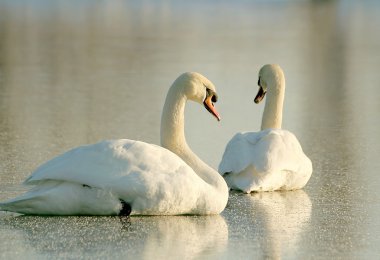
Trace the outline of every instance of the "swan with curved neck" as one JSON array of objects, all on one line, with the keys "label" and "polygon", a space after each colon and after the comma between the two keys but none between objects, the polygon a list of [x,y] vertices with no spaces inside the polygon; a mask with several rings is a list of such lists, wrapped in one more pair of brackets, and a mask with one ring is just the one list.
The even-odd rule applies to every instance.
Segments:
[{"label": "swan with curved neck", "polygon": [[[221,178],[217,172],[205,163],[197,156],[191,150],[186,141],[184,130],[184,111],[187,100],[191,100],[203,104],[206,109],[220,122],[220,116],[214,106],[213,102],[217,102],[218,97],[216,93],[214,85],[205,77],[197,73],[185,73],[175,81],[168,93],[162,114],[161,123],[161,145],[179,156],[206,182],[212,186],[223,190],[226,186],[225,181]],[[197,86],[203,86],[205,91],[194,91],[194,87],[189,87],[188,81]]]},{"label": "swan with curved neck", "polygon": [[259,90],[254,100],[256,104],[261,102],[266,95],[267,97],[262,118],[261,131],[257,132],[245,132],[236,134],[229,142],[226,147],[222,160],[219,166],[219,172],[224,177],[230,188],[243,191],[247,193],[255,191],[292,190],[299,189],[305,186],[311,176],[312,170],[312,164],[310,160],[303,152],[301,146],[296,138],[291,132],[281,129],[282,121],[282,114],[285,91],[285,79],[284,74],[280,66],[273,64],[269,64],[262,67],[259,72],[259,81],[258,79]]},{"label": "swan with curved neck", "polygon": [[75,148],[49,161],[38,168],[24,183],[36,186],[24,195],[0,204],[0,210],[37,215],[127,215],[132,214],[147,215],[218,214],[225,208],[228,197],[228,188],[223,178],[214,170],[195,155],[188,146],[184,134],[184,108],[188,99],[204,105],[207,110],[220,121],[220,117],[213,104],[217,99],[215,86],[200,73],[185,73],[178,77],[169,90],[162,113],[161,128],[161,141],[162,147],[138,141],[124,139],[103,141],[95,144]]}]

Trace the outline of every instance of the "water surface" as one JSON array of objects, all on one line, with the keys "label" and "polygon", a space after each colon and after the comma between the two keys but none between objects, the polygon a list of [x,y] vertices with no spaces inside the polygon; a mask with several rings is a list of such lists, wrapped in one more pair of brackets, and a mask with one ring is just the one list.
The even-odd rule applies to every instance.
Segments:
[{"label": "water surface", "polygon": [[220,216],[198,217],[133,217],[128,223],[116,217],[34,217],[0,213],[0,259],[22,258],[35,259],[60,258],[222,258],[345,259],[376,259],[380,254],[380,200],[379,196],[380,146],[380,90],[380,55],[380,4],[372,1],[192,1],[1,1],[0,7],[0,201],[21,194],[25,189],[20,184],[38,165],[75,146],[112,138],[129,138],[159,144],[160,115],[167,89],[179,74],[186,71],[199,71],[215,83],[219,97],[217,107],[223,119],[219,124],[199,105],[189,103],[186,109],[186,136],[191,147],[205,161],[216,169],[228,140],[237,132],[259,130],[263,106],[252,103],[257,90],[257,72],[264,63],[278,63],[284,68],[287,84],[283,127],[295,133],[313,164],[314,170],[310,181],[303,190],[246,195],[232,191],[227,208]]}]

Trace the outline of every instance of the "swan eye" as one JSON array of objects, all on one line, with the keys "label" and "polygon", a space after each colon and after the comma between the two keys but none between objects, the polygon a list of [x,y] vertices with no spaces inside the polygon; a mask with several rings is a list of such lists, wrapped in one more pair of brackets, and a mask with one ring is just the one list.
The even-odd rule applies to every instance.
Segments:
[{"label": "swan eye", "polygon": [[216,101],[217,103],[218,98],[217,94],[212,90],[206,87],[206,97],[210,97],[211,95],[211,101],[215,103]]},{"label": "swan eye", "polygon": [[260,78],[259,76],[258,83],[257,82],[258,86],[262,86],[260,84]]}]

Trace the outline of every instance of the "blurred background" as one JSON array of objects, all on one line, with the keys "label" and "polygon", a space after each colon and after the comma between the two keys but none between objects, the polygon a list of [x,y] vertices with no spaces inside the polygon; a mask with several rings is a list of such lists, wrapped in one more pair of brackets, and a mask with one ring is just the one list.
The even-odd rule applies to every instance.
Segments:
[{"label": "blurred background", "polygon": [[[273,194],[261,201],[256,197],[242,199],[232,194],[230,207],[222,214],[225,219],[228,239],[219,239],[220,256],[246,256],[255,251],[255,256],[274,258],[322,256],[327,257],[375,257],[379,253],[380,221],[379,174],[380,168],[379,120],[380,104],[380,2],[347,0],[301,1],[272,0],[202,1],[95,1],[1,0],[0,5],[0,199],[4,200],[22,192],[25,188],[19,185],[38,165],[73,147],[106,139],[127,138],[159,144],[160,117],[167,90],[178,75],[186,71],[197,71],[209,78],[216,86],[219,97],[217,106],[223,120],[219,123],[198,104],[188,103],[186,110],[186,135],[189,145],[205,161],[217,169],[226,144],[237,131],[259,131],[264,104],[255,105],[253,100],[257,90],[257,74],[261,66],[268,63],[277,63],[284,69],[287,85],[284,109],[283,127],[294,133],[313,162],[314,172],[301,197],[301,204],[307,206],[293,212],[287,207],[294,204],[283,198],[277,200]],[[269,217],[264,228],[256,218],[261,211],[264,220],[268,213],[281,211],[306,215],[296,233],[302,235],[290,253],[285,253],[287,239],[295,236],[291,231],[288,238],[278,239],[278,235],[287,231],[287,220]],[[12,226],[3,229],[4,236],[9,237],[16,229]],[[244,218],[234,219],[248,207],[255,215],[245,213]],[[247,234],[246,225],[254,228]],[[35,224],[31,221],[22,231]],[[4,250],[15,241],[3,246]],[[15,248],[26,247],[22,243]],[[262,235],[266,240],[257,240]]]}]

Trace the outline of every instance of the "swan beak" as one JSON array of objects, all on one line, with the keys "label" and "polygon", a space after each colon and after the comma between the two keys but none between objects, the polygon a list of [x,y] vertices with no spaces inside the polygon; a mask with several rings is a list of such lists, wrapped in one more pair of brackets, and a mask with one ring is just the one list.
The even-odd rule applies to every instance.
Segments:
[{"label": "swan beak", "polygon": [[205,99],[203,103],[206,109],[219,121],[221,120],[219,113],[217,112],[212,101],[213,96],[211,95],[209,96]]},{"label": "swan beak", "polygon": [[254,100],[255,103],[257,104],[262,101],[262,100],[264,97],[266,93],[261,86],[259,86],[259,90]]}]

